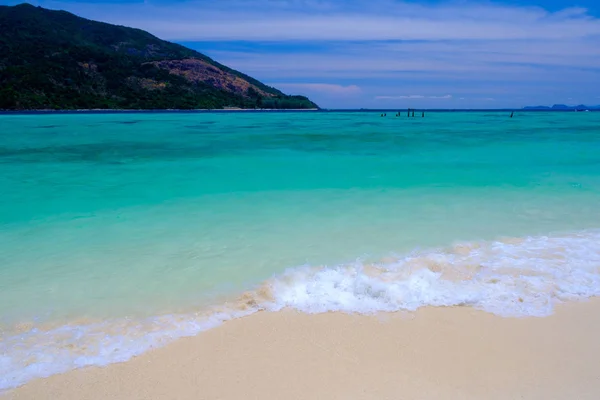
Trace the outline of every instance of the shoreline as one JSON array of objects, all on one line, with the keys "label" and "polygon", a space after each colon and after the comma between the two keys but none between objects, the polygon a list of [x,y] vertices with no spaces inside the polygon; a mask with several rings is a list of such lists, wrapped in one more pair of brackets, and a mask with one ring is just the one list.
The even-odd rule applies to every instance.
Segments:
[{"label": "shoreline", "polygon": [[[405,310],[426,310],[432,307],[446,307],[443,312],[458,312],[467,307],[471,314],[486,312],[497,317],[548,317],[568,299],[588,299],[598,295],[595,257],[598,232],[592,231],[554,237],[505,238],[499,241],[456,245],[441,252],[431,250],[408,258],[382,260],[381,264],[349,265],[334,267],[299,267],[273,277],[235,297],[224,298],[207,308],[137,318],[122,308],[122,318],[84,319],[37,327],[24,321],[0,335],[0,389],[5,390],[37,379],[71,371],[76,367],[101,366],[132,360],[185,337],[195,337],[222,324],[236,324],[239,319],[254,321],[267,311],[280,315],[296,310],[311,316],[308,327],[314,318],[324,318],[313,314],[372,315],[376,313],[387,319],[399,315],[420,315],[431,311],[409,312]],[[529,260],[531,249],[536,249],[537,259],[527,268],[505,270],[507,256]],[[562,272],[579,267],[578,272],[569,279],[561,279]],[[267,324],[278,324],[276,318]],[[292,337],[293,331],[284,335]]]},{"label": "shoreline", "polygon": [[0,397],[10,399],[52,398],[57,399],[129,399],[134,398],[155,399],[229,399],[250,398],[273,399],[357,399],[388,398],[433,399],[502,399],[513,398],[536,399],[595,399],[600,391],[600,374],[596,369],[600,348],[597,338],[600,333],[600,297],[588,301],[560,304],[553,315],[543,318],[503,318],[466,307],[426,308],[413,312],[384,313],[373,316],[340,313],[304,314],[288,309],[276,312],[262,312],[230,321],[193,337],[180,339],[162,348],[155,349],[124,363],[81,369],[30,382]]},{"label": "shoreline", "polygon": [[[231,113],[244,112],[249,113],[253,112],[257,113],[298,112],[337,112],[344,113],[348,112],[353,113],[358,112],[362,113],[397,112],[405,112],[407,108],[365,109],[333,109],[321,108],[299,109],[253,109],[229,108],[227,109],[65,109],[61,110],[47,109],[17,110],[6,110],[0,109],[0,115],[39,114],[94,114],[127,113]],[[508,108],[488,109],[484,108],[476,109],[425,109],[414,109],[419,112],[439,112],[443,113],[466,112],[512,112],[535,113],[562,113],[573,112],[577,110],[552,109],[530,109]],[[600,109],[591,109],[578,112],[600,112]]]},{"label": "shoreline", "polygon": [[187,113],[194,113],[229,112],[311,112],[322,111],[322,109],[315,108],[307,109],[254,109],[228,108],[226,109],[66,109],[62,110],[46,109],[18,110],[0,110],[0,115],[21,114],[57,114],[96,113],[100,114],[105,113]]}]

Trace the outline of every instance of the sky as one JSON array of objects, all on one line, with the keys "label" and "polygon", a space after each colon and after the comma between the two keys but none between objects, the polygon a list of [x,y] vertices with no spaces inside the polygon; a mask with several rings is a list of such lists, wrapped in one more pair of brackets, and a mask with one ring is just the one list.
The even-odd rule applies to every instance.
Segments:
[{"label": "sky", "polygon": [[[199,51],[222,63],[256,78],[289,94],[305,94],[324,108],[509,108],[530,105],[575,104],[600,105],[600,0],[449,1],[343,0],[195,0],[177,1],[155,0],[30,0],[32,4],[54,9],[64,9],[87,18],[144,29],[163,39],[179,43]],[[0,1],[11,6],[23,1]]]}]

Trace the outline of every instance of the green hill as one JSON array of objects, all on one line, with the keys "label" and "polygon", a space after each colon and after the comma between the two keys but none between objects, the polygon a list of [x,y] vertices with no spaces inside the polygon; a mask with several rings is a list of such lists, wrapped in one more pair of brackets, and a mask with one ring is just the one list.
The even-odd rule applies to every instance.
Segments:
[{"label": "green hill", "polygon": [[36,109],[219,109],[224,107],[301,109],[316,108],[315,104],[303,96],[289,96],[250,77],[221,64],[200,53],[177,44],[161,40],[145,31],[88,20],[64,11],[54,11],[26,4],[15,6],[0,6],[0,109],[21,110]]}]

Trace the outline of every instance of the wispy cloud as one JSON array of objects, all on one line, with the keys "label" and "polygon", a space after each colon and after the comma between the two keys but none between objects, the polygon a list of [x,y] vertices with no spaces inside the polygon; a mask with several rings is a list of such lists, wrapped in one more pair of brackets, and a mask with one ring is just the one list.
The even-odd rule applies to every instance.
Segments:
[{"label": "wispy cloud", "polygon": [[375,99],[378,100],[389,100],[408,99],[422,99],[426,97],[422,95],[401,95],[399,96],[376,96]]},{"label": "wispy cloud", "polygon": [[390,96],[382,95],[384,96],[379,95],[381,96],[375,96],[376,101],[377,100],[391,100],[412,99],[451,99],[452,95],[433,96],[417,95],[404,95]]},{"label": "wispy cloud", "polygon": [[299,93],[304,92],[315,92],[333,95],[349,95],[361,93],[360,87],[353,85],[343,86],[343,85],[323,83],[273,83],[270,85],[290,91],[295,91]]},{"label": "wispy cloud", "polygon": [[102,19],[108,22],[123,24],[150,30],[162,37],[173,40],[259,40],[263,41],[302,40],[469,40],[559,39],[578,38],[600,35],[600,20],[591,16],[582,8],[569,8],[556,12],[550,12],[542,8],[471,2],[426,4],[381,0],[367,2],[356,0],[340,2],[329,0],[318,1],[310,0],[281,1],[259,0],[248,1],[240,0],[218,1],[193,1],[179,2],[176,7],[171,3],[113,4],[109,7],[103,8],[94,3],[77,3],[39,0],[35,3],[58,8],[69,8],[84,15]]},{"label": "wispy cloud", "polygon": [[[461,41],[455,41],[450,43],[428,42],[399,42],[395,43],[383,42],[362,42],[344,46],[333,42],[325,52],[306,51],[300,46],[289,45],[290,51],[263,52],[259,57],[255,51],[240,52],[216,51],[211,53],[214,57],[253,71],[267,71],[275,76],[292,74],[298,77],[307,77],[331,74],[337,76],[384,76],[400,72],[438,74],[451,78],[461,74],[471,79],[495,80],[509,78],[513,80],[547,80],[550,74],[554,78],[555,72],[547,68],[577,68],[577,74],[569,74],[571,79],[588,80],[600,64],[600,48],[590,41],[568,42],[487,42],[477,43]],[[197,44],[202,50],[202,43]]]}]

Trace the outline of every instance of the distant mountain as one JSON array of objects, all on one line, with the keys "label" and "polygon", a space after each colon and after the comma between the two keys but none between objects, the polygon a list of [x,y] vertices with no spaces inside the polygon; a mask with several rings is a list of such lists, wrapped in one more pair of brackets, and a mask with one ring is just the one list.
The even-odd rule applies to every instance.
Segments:
[{"label": "distant mountain", "polygon": [[551,110],[551,107],[547,106],[527,106],[523,107],[523,110]]},{"label": "distant mountain", "polygon": [[0,109],[22,110],[31,109],[189,109],[254,108],[308,109],[318,107],[304,96],[289,96],[246,75],[225,66],[200,53],[177,44],[161,40],[145,31],[88,20],[64,11],[54,11],[26,4],[14,6],[0,6]]},{"label": "distant mountain", "polygon": [[596,110],[600,110],[600,105],[594,106],[578,105],[574,106],[570,106],[562,104],[556,104],[551,107],[547,106],[527,106],[522,109],[527,110],[540,110],[571,111],[575,111]]}]

